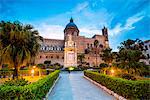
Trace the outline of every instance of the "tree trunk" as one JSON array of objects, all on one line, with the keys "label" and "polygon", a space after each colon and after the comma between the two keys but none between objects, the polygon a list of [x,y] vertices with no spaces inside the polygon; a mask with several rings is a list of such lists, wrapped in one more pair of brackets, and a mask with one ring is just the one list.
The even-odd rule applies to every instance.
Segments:
[{"label": "tree trunk", "polygon": [[97,53],[96,55],[96,68],[97,66]]},{"label": "tree trunk", "polygon": [[17,78],[18,80],[18,68],[15,66],[13,77],[13,79]]},{"label": "tree trunk", "polygon": [[97,46],[96,48],[96,68],[97,66]]}]

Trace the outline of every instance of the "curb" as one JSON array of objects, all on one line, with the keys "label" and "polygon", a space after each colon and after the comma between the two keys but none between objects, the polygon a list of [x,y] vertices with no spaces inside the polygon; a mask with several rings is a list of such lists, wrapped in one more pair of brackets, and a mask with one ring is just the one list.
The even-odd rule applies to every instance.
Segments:
[{"label": "curb", "polygon": [[45,98],[42,99],[44,100],[48,100],[48,96],[51,92],[60,78],[60,76],[57,77],[57,78],[50,89],[49,88],[49,92],[46,94]]},{"label": "curb", "polygon": [[96,85],[111,95],[112,95],[118,100],[128,100],[123,97],[112,91],[108,89],[104,86],[103,86],[95,81],[94,81],[86,76],[83,76],[84,78]]}]

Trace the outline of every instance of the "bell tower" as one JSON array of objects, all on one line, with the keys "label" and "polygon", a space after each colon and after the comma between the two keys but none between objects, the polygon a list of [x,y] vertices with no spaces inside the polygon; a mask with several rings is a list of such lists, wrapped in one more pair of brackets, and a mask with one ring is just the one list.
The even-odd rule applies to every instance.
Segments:
[{"label": "bell tower", "polygon": [[105,38],[106,49],[107,48],[109,47],[108,36],[108,32],[107,27],[106,29],[104,25],[104,28],[102,30],[102,34]]},{"label": "bell tower", "polygon": [[64,30],[64,38],[65,42],[64,55],[64,67],[68,67],[72,66],[76,67],[77,65],[77,51],[76,42],[75,42],[73,37],[78,36],[79,35],[79,31],[77,27],[74,23],[72,17],[70,20],[70,23],[67,24],[65,29]]}]

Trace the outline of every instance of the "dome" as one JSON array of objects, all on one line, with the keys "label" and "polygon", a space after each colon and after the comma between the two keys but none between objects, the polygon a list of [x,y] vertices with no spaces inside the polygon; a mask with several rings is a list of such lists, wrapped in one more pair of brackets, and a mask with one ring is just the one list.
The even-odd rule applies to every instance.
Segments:
[{"label": "dome", "polygon": [[78,29],[74,22],[73,23],[73,19],[71,18],[69,23],[67,24],[65,29],[71,27],[77,28]]}]

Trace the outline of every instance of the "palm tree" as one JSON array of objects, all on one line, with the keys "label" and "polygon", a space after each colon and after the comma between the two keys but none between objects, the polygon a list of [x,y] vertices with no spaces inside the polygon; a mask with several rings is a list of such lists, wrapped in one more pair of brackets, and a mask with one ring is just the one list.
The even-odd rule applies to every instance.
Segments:
[{"label": "palm tree", "polygon": [[39,42],[42,38],[41,36],[40,38],[38,31],[32,29],[34,28],[30,25],[24,25],[17,21],[12,23],[10,22],[6,22],[2,21],[1,23],[0,21],[0,59],[0,64],[2,64],[6,63],[13,68],[14,68],[14,72],[13,79],[14,77],[18,78],[18,71],[20,66],[22,65],[26,65],[26,64],[31,62],[31,60],[33,60],[38,52],[39,48],[40,47]]},{"label": "palm tree", "polygon": [[96,40],[95,39],[94,44],[96,56],[96,68],[97,66],[97,60],[98,48],[99,42],[100,41]]}]

